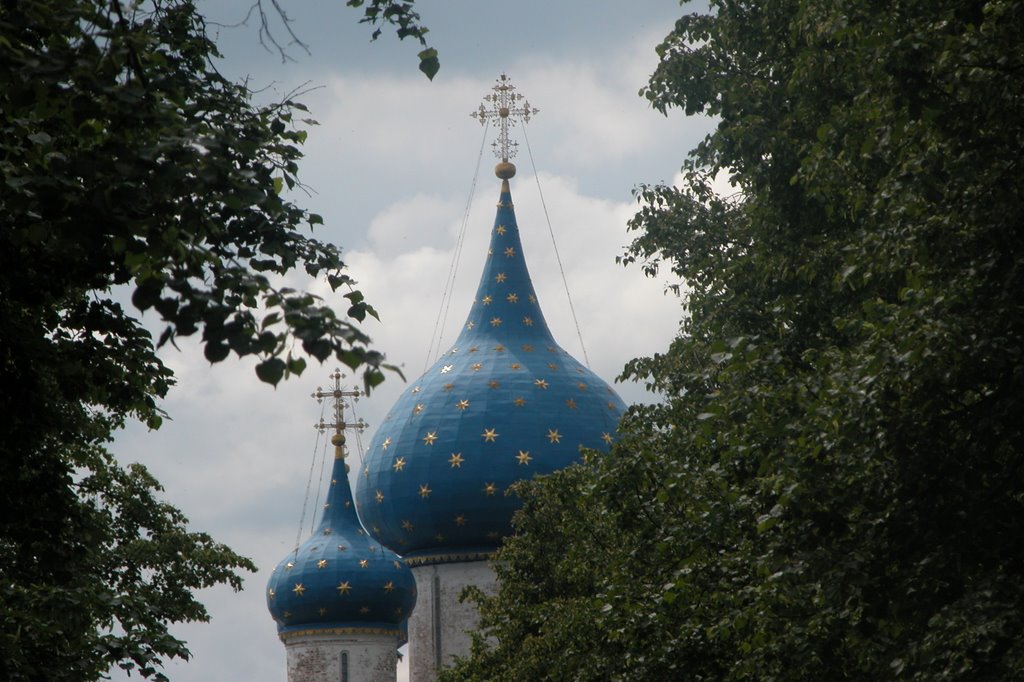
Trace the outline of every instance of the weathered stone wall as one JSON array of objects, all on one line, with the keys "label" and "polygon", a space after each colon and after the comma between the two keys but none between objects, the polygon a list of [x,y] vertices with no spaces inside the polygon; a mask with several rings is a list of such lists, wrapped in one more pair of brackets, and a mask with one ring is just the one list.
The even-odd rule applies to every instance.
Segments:
[{"label": "weathered stone wall", "polygon": [[306,634],[289,637],[286,642],[288,682],[342,682],[342,654],[347,654],[348,682],[395,682],[397,666],[397,638],[393,635],[365,634],[342,634],[326,632]]},{"label": "weathered stone wall", "polygon": [[455,656],[469,655],[471,641],[469,633],[478,627],[479,615],[473,603],[460,603],[459,597],[466,586],[474,585],[488,594],[495,594],[497,587],[496,576],[486,560],[421,566],[412,568],[417,586],[417,604],[409,619],[409,644],[410,682],[433,682],[436,678],[437,665],[449,665]]}]

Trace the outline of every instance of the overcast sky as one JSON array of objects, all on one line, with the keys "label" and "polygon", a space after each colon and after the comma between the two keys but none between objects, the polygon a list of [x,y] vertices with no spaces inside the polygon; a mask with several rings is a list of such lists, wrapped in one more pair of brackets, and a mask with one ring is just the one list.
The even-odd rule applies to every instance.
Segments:
[{"label": "overcast sky", "polygon": [[[424,371],[446,280],[476,170],[483,129],[470,115],[504,71],[539,112],[527,128],[536,176],[520,130],[512,131],[520,146],[512,192],[524,248],[539,299],[557,341],[583,361],[540,199],[539,180],[592,370],[611,382],[629,359],[666,349],[682,315],[678,300],[663,293],[668,278],[646,279],[638,267],[624,268],[614,262],[630,239],[625,225],[636,209],[630,190],[642,183],[673,182],[686,153],[712,128],[708,121],[655,113],[637,93],[657,63],[654,49],[682,11],[674,0],[520,0],[502,3],[479,0],[424,1],[420,10],[432,45],[440,50],[441,70],[432,83],[418,72],[417,45],[386,32],[376,43],[342,0],[281,0],[311,54],[291,45],[287,64],[259,44],[256,22],[231,28],[245,17],[250,0],[208,0],[202,4],[225,57],[220,69],[273,99],[298,88],[318,126],[311,128],[299,174],[312,195],[297,194],[294,200],[325,218],[315,237],[342,247],[349,271],[382,318],[365,325],[376,346],[413,381]],[[143,461],[165,486],[167,499],[185,511],[194,530],[205,531],[255,561],[261,572],[247,577],[243,593],[218,588],[202,593],[213,622],[174,629],[187,640],[194,659],[168,666],[167,673],[176,681],[242,680],[264,682],[285,680],[285,654],[265,605],[263,590],[270,570],[295,544],[312,469],[309,508],[322,488],[316,430],[322,407],[309,397],[336,365],[311,363],[305,374],[273,389],[257,381],[251,363],[232,359],[211,368],[194,342],[162,354],[179,381],[164,405],[171,418],[156,434],[130,428],[115,445],[123,461]],[[486,142],[441,350],[449,348],[467,312],[481,271],[499,189],[490,144]],[[393,375],[384,386],[356,404],[356,415],[371,423],[360,439],[366,444],[404,385]],[[345,306],[323,283],[295,276],[290,283]],[[616,385],[626,403],[653,399],[638,385]],[[275,35],[286,42],[285,31],[275,24]],[[311,511],[300,536],[308,536]]]}]

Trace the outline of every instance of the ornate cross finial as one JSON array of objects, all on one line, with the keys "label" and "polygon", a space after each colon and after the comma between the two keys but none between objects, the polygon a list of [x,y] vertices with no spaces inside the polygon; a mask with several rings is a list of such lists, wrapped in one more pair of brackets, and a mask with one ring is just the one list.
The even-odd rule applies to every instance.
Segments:
[{"label": "ornate cross finial", "polygon": [[492,119],[499,125],[499,137],[492,145],[496,156],[506,163],[516,154],[518,143],[509,139],[509,127],[514,126],[518,119],[527,124],[532,116],[540,112],[532,107],[523,95],[519,94],[509,78],[504,73],[497,79],[497,83],[493,88],[494,93],[486,95],[478,110],[469,114],[480,121],[481,125]]},{"label": "ornate cross finial", "polygon": [[347,391],[342,388],[341,380],[346,377],[337,368],[329,377],[334,380],[334,389],[325,391],[320,386],[311,396],[321,403],[324,398],[334,398],[334,418],[332,422],[326,422],[322,420],[313,426],[322,432],[328,429],[333,429],[335,433],[331,440],[335,447],[335,458],[341,458],[345,456],[344,449],[345,437],[344,430],[349,429],[361,431],[368,426],[361,418],[354,422],[346,422],[344,418],[344,410],[345,398],[350,398],[355,402],[364,394],[357,388]]}]

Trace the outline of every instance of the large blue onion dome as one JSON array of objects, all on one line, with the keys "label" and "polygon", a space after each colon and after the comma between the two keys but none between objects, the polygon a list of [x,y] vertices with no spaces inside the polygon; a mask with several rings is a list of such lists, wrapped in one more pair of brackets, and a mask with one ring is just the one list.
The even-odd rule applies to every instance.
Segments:
[{"label": "large blue onion dome", "polygon": [[295,634],[311,632],[366,632],[402,635],[404,625],[416,601],[416,586],[411,570],[397,555],[370,537],[360,524],[355,511],[344,458],[344,433],[337,433],[331,438],[336,448],[330,486],[321,520],[313,535],[282,560],[270,576],[266,591],[267,604],[282,639]]},{"label": "large blue onion dome", "polygon": [[412,565],[484,558],[494,551],[511,531],[510,519],[520,502],[505,489],[518,480],[564,468],[580,458],[580,448],[607,450],[625,406],[610,386],[560,347],[553,339],[538,302],[524,257],[508,181],[515,167],[504,162],[495,170],[503,180],[486,262],[470,314],[456,342],[422,377],[409,385],[373,436],[362,473],[357,478],[357,506],[365,527],[385,545],[397,551]]}]

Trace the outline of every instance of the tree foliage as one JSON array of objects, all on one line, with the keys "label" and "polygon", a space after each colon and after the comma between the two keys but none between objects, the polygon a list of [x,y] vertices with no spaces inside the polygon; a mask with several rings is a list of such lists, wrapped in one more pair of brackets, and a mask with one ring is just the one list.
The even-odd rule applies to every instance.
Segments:
[{"label": "tree foliage", "polygon": [[[666,397],[661,405],[634,407],[620,426],[621,439],[609,456],[522,487],[526,504],[496,566],[502,586],[498,596],[480,601],[488,640],[478,639],[473,656],[443,677],[448,680],[679,679],[708,680],[1010,680],[1024,676],[1024,304],[1024,186],[1020,182],[1024,120],[1023,3],[1018,1],[908,0],[886,3],[845,0],[721,1],[709,12],[684,15],[658,50],[661,62],[643,93],[658,110],[718,116],[718,128],[691,153],[684,167],[685,187],[641,187],[635,239],[624,259],[650,272],[669,270],[685,285],[687,318],[666,352],[629,363],[624,376],[645,380]],[[727,172],[738,190],[732,198],[715,195],[710,179]]]},{"label": "tree foliage", "polygon": [[408,37],[417,40],[423,48],[418,54],[420,61],[419,70],[431,80],[441,68],[437,49],[428,45],[426,38],[429,29],[421,23],[421,16],[413,9],[415,0],[347,0],[348,7],[363,8],[363,16],[359,23],[366,23],[375,27],[371,39],[376,40],[382,33],[382,27],[390,24],[394,28],[399,39],[403,40]]},{"label": "tree foliage", "polygon": [[[254,570],[252,563],[201,533],[190,532],[180,511],[160,500],[160,486],[141,465],[121,466],[106,448],[115,431],[131,418],[158,428],[162,414],[158,402],[174,381],[155,349],[197,333],[211,364],[233,355],[257,357],[256,375],[268,384],[304,370],[306,353],[321,361],[333,356],[351,368],[363,368],[368,387],[383,380],[381,359],[357,324],[374,313],[344,272],[339,250],[299,232],[322,221],[285,199],[284,189],[295,187],[299,151],[303,106],[292,100],[256,106],[245,87],[222,78],[212,63],[218,54],[190,0],[153,0],[128,4],[95,0],[5,0],[0,3],[0,373],[4,387],[0,397],[0,678],[11,680],[94,680],[115,664],[156,678],[163,658],[189,655],[184,644],[169,633],[168,624],[208,617],[192,590],[223,582],[240,589],[239,569]],[[341,316],[314,296],[277,285],[281,277],[298,268],[345,291],[349,309]],[[164,327],[157,341],[120,303],[120,292],[130,292],[134,307],[158,316]]]}]

